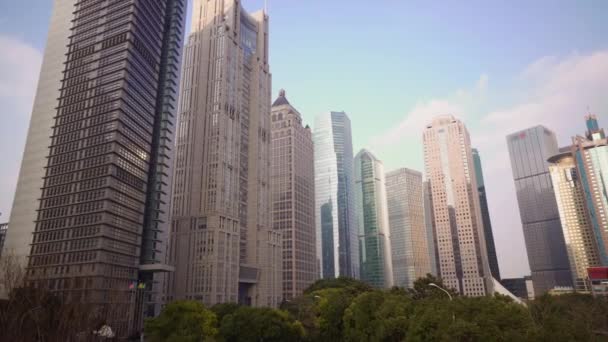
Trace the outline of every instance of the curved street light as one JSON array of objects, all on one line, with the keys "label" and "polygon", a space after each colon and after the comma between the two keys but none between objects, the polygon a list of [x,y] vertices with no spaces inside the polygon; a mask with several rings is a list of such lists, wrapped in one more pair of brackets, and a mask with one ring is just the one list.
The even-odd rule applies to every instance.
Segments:
[{"label": "curved street light", "polygon": [[[429,283],[428,285],[436,288],[444,292],[449,298],[450,302],[454,301],[452,296],[448,291],[434,283]],[[454,323],[455,321],[455,315],[453,311],[452,312],[452,317]]]}]

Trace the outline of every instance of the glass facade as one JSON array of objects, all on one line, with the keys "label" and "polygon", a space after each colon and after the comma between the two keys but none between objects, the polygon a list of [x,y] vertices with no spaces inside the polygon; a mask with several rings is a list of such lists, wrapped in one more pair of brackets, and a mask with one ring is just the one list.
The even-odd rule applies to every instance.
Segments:
[{"label": "glass facade", "polygon": [[559,152],[555,134],[541,125],[508,135],[507,140],[522,224],[535,293],[541,295],[557,286],[572,286],[572,279],[557,205],[549,171],[547,160]]},{"label": "glass facade", "polygon": [[360,272],[361,279],[374,287],[383,288],[389,288],[393,286],[393,276],[388,212],[386,194],[384,169],[382,163],[378,160],[369,151],[361,150],[355,158],[354,165],[356,209],[358,216],[359,238]]},{"label": "glass facade", "polygon": [[411,288],[417,279],[425,276],[432,271],[431,266],[428,236],[425,221],[422,174],[417,171],[402,168],[386,174],[386,187],[390,232],[392,262],[395,286]]},{"label": "glass facade", "polygon": [[500,274],[492,228],[487,199],[480,155],[477,149],[472,149],[472,152],[479,195],[481,213],[484,229],[485,238],[489,264],[492,275],[495,279],[500,281]]},{"label": "glass facade", "polygon": [[353,158],[350,120],[345,112],[330,112],[316,118],[313,136],[315,161],[315,186],[316,206],[315,210],[317,229],[317,256],[321,278],[329,278],[344,276],[359,278],[359,264],[358,233],[355,213],[353,191]]}]

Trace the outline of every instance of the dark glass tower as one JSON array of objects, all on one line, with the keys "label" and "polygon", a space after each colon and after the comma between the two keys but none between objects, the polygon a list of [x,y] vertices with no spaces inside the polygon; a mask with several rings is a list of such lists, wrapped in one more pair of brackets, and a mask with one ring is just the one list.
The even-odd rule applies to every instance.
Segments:
[{"label": "dark glass tower", "polygon": [[153,315],[158,308],[158,282],[154,280],[157,272],[170,270],[164,264],[168,222],[173,140],[186,0],[81,0],[74,1],[71,33],[66,52],[65,67],[58,101],[28,268],[28,279],[38,286],[46,288],[67,300],[86,302],[99,307],[99,313],[120,336],[140,327],[145,315]]},{"label": "dark glass tower", "polygon": [[482,221],[483,222],[485,239],[490,271],[493,277],[497,280],[501,280],[499,269],[491,222],[488,205],[483,174],[481,160],[479,153],[477,149],[472,149],[473,160],[475,168],[475,172],[478,188]]}]

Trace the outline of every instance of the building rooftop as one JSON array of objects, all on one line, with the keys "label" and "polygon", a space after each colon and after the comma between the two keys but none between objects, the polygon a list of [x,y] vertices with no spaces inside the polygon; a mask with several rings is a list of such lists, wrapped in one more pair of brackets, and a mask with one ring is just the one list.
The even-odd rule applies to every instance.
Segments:
[{"label": "building rooftop", "polygon": [[279,93],[279,97],[276,99],[272,105],[272,107],[274,107],[284,105],[290,105],[290,104],[286,98],[286,93],[284,89],[281,89]]}]

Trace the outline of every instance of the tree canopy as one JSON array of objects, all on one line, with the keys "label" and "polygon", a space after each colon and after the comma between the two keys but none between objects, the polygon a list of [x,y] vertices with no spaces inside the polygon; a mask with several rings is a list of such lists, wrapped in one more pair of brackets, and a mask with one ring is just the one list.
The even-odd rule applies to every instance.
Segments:
[{"label": "tree canopy", "polygon": [[193,301],[177,301],[167,305],[158,317],[151,319],[145,321],[145,334],[149,340],[161,342],[187,342],[212,341],[218,332],[216,315],[199,302]]}]

